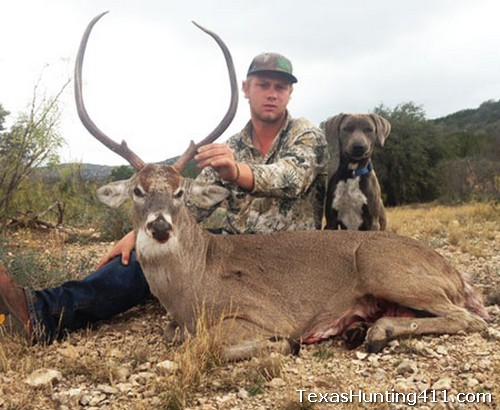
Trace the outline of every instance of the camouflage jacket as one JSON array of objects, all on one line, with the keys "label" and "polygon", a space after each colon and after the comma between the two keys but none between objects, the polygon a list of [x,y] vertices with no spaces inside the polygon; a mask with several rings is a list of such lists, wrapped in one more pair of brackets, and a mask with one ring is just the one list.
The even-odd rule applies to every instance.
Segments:
[{"label": "camouflage jacket", "polygon": [[[221,229],[228,233],[270,233],[278,231],[320,229],[321,227],[326,185],[326,165],[329,155],[324,134],[308,120],[302,118],[293,120],[289,114],[287,120],[265,157],[256,149],[252,142],[252,125],[251,120],[241,132],[231,137],[226,143],[233,149],[236,160],[248,164],[254,173],[254,187],[252,191],[245,191],[237,185],[222,180],[212,167],[207,167],[198,175],[197,180],[207,183],[220,184],[230,191],[230,195],[219,207],[224,208]],[[197,208],[195,212],[199,221],[204,219],[215,209],[205,210]]]}]

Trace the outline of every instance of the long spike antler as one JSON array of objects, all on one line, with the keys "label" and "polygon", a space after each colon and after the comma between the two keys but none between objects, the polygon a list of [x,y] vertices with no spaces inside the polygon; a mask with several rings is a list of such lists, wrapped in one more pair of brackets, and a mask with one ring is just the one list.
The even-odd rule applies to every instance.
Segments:
[{"label": "long spike antler", "polygon": [[194,156],[199,147],[213,142],[229,127],[236,113],[238,104],[238,93],[237,82],[234,65],[231,55],[228,48],[219,36],[215,33],[207,29],[193,21],[193,23],[200,29],[211,36],[217,43],[221,49],[224,55],[229,75],[231,92],[231,98],[229,107],[225,115],[219,124],[208,136],[198,143],[196,145],[192,140],[188,148],[176,162],[173,166],[180,172],[183,170],[186,165]]},{"label": "long spike antler", "polygon": [[82,93],[82,68],[85,51],[88,40],[93,27],[101,17],[108,13],[108,10],[93,18],[87,27],[83,35],[78,52],[75,65],[75,71],[74,88],[76,104],[79,117],[86,129],[99,141],[107,147],[118,154],[129,162],[135,170],[139,170],[145,166],[145,162],[140,159],[134,152],[129,149],[125,141],[120,144],[117,143],[104,134],[95,124],[90,118],[84,105]]}]

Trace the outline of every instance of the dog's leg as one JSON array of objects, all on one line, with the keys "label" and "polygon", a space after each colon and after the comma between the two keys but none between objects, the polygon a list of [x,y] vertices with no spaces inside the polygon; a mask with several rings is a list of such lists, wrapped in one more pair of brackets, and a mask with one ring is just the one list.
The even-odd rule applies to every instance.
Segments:
[{"label": "dog's leg", "polygon": [[327,217],[326,221],[326,225],[325,229],[334,230],[335,230],[339,229],[340,223],[339,225],[338,216],[338,211],[332,208],[330,209],[331,211],[329,217]]},{"label": "dog's leg", "polygon": [[362,189],[367,199],[367,215],[364,215],[364,218],[366,230],[375,230],[373,231],[385,230],[386,226],[386,220],[385,211],[381,197],[381,189],[378,180],[374,171],[365,177],[362,185]]},{"label": "dog's leg", "polygon": [[338,212],[333,208],[333,204],[335,192],[335,188],[337,184],[337,179],[335,174],[330,180],[328,184],[325,206],[325,214],[326,224],[325,229],[333,230],[338,229]]},{"label": "dog's leg", "polygon": [[380,229],[381,231],[385,231],[387,226],[387,218],[385,209],[383,204],[382,201],[380,205],[379,216],[379,221]]}]

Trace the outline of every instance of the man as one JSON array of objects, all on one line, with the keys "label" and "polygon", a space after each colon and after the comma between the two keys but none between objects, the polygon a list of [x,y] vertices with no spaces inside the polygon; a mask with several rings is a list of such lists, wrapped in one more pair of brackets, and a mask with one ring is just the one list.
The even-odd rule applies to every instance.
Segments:
[{"label": "man", "polygon": [[[210,144],[200,148],[195,158],[202,171],[197,178],[208,183],[220,183],[230,191],[220,232],[228,234],[255,233],[269,233],[288,230],[320,229],[326,181],[325,167],[328,160],[327,144],[323,134],[307,120],[290,118],[287,108],[296,78],[293,74],[291,61],[278,53],[263,53],[253,59],[242,87],[245,96],[249,102],[251,119],[242,131],[229,139],[227,144]],[[136,305],[150,297],[150,291],[134,252],[135,235],[132,231],[119,241],[99,265],[97,271],[81,281],[69,281],[55,288],[35,291],[21,288],[13,282],[4,267],[0,265],[0,313],[8,316],[3,329],[20,332],[34,340],[50,343],[66,333],[112,317]],[[214,210],[202,210],[192,207],[199,221],[203,221]]]}]

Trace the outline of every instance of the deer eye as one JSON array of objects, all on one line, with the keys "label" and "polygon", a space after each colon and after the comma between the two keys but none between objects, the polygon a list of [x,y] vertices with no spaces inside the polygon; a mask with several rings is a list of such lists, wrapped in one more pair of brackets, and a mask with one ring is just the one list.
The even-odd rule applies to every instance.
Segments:
[{"label": "deer eye", "polygon": [[173,197],[176,198],[181,198],[183,196],[184,192],[185,191],[181,188],[179,188],[173,193]]},{"label": "deer eye", "polygon": [[133,191],[133,194],[137,197],[141,198],[144,197],[144,193],[139,187],[135,187]]}]

